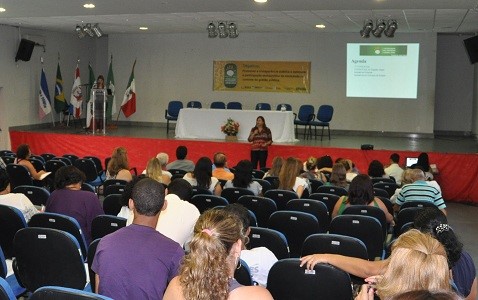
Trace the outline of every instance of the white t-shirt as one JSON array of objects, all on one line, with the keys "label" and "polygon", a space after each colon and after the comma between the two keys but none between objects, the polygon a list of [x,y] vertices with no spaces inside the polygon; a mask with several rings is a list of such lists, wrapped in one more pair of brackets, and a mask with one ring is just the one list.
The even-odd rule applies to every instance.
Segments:
[{"label": "white t-shirt", "polygon": [[[247,188],[247,190],[249,190],[253,192],[256,196],[260,194],[262,190],[262,186],[257,182],[256,181],[252,181]],[[224,188],[224,189],[229,188],[234,188],[233,182],[229,180],[225,183]]]},{"label": "white t-shirt", "polygon": [[39,212],[32,203],[24,194],[20,193],[8,193],[10,194],[0,195],[0,204],[14,207],[20,210],[22,213],[27,223],[33,215]]},{"label": "white t-shirt", "polygon": [[264,247],[258,247],[250,250],[242,250],[240,258],[246,262],[250,270],[253,281],[257,282],[260,285],[266,287],[269,271],[274,264],[278,260],[274,254],[268,249]]},{"label": "white t-shirt", "polygon": [[401,184],[401,180],[402,174],[404,171],[398,164],[394,163],[393,162],[390,166],[384,169],[385,173],[386,174],[395,178],[396,183],[399,185]]},{"label": "white t-shirt", "polygon": [[[191,184],[192,187],[197,186],[197,180],[189,175],[192,173],[187,173],[182,177]],[[209,189],[214,195],[214,191],[216,186],[219,182],[219,180],[215,177],[211,177],[211,183],[209,187]]]}]

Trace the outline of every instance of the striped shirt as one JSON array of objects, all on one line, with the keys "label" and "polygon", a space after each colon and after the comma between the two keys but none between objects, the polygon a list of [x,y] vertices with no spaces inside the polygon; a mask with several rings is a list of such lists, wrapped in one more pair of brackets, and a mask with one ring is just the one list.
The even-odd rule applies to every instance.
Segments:
[{"label": "striped shirt", "polygon": [[399,206],[408,201],[426,201],[434,203],[439,209],[445,209],[446,207],[444,200],[440,191],[439,191],[434,187],[429,185],[424,181],[415,181],[414,183],[403,186],[403,187],[397,198],[396,203]]}]

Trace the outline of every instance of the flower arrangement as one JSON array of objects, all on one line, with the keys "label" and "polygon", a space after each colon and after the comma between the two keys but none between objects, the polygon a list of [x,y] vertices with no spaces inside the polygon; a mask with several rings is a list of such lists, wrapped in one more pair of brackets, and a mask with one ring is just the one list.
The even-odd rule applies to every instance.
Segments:
[{"label": "flower arrangement", "polygon": [[227,135],[228,136],[235,136],[238,134],[239,130],[240,124],[232,119],[233,118],[228,118],[225,124],[221,126],[221,131]]}]

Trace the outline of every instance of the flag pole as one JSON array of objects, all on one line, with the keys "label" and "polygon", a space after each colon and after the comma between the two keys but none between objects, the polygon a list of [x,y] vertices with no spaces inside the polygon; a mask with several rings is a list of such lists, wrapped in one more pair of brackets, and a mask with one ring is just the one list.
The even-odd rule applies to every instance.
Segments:
[{"label": "flag pole", "polygon": [[[119,108],[117,118],[115,124],[110,124],[106,127],[109,129],[117,129],[118,127],[117,122],[118,124],[119,114],[121,110]],[[112,65],[113,59],[113,55],[111,52],[110,61],[110,66]],[[114,97],[113,99],[113,100],[110,104],[112,107],[114,103]],[[114,95],[113,97],[117,96],[116,95],[116,89],[115,87]],[[111,122],[113,122],[113,116],[111,116]],[[106,83],[109,84],[109,83],[110,82]],[[113,109],[113,107],[110,108]],[[108,71],[109,73],[109,70]],[[108,75],[109,77],[109,74]]]},{"label": "flag pole", "polygon": [[[55,127],[55,123],[53,113],[52,111],[51,114],[52,126]],[[41,62],[42,69],[43,71],[43,66],[44,62],[43,57],[40,58]],[[51,110],[53,110],[52,105],[51,107],[51,102],[50,104]]]}]

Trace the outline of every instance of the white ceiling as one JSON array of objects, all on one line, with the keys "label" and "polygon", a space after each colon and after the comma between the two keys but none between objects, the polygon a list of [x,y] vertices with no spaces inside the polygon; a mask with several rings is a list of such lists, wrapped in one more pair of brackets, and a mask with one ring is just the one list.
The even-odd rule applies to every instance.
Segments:
[{"label": "white ceiling", "polygon": [[[365,19],[395,19],[399,22],[396,34],[407,32],[472,33],[478,32],[478,0],[270,0],[264,4],[259,4],[251,0],[75,0],[0,0],[0,7],[6,8],[6,12],[0,12],[0,24],[62,32],[73,32],[76,24],[87,23],[98,23],[105,34],[114,33],[179,33],[206,32],[206,26],[211,21],[233,21],[238,24],[239,34],[250,32],[359,32]],[[97,6],[93,10],[82,7],[84,3],[93,3]],[[315,24],[324,24],[326,29],[315,28]],[[149,31],[139,31],[140,26],[147,26]]]}]

